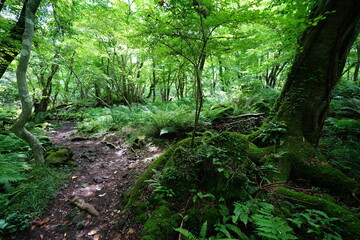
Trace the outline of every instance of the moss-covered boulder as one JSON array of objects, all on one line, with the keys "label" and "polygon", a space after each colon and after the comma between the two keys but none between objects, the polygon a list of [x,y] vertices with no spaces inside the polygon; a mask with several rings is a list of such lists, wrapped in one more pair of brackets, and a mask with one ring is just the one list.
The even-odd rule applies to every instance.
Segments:
[{"label": "moss-covered boulder", "polygon": [[154,211],[151,216],[147,221],[144,226],[142,234],[143,235],[142,240],[157,240],[174,239],[177,235],[174,229],[180,225],[181,217],[176,213],[172,212],[170,208],[164,205],[162,205]]},{"label": "moss-covered boulder", "polygon": [[[224,132],[214,136],[196,138],[195,146],[191,147],[189,139],[183,140],[169,149],[165,153],[152,163],[127,194],[128,199],[127,208],[136,213],[135,219],[140,223],[145,222],[142,239],[150,240],[154,239],[163,240],[176,239],[178,235],[174,229],[182,226],[193,233],[198,233],[202,224],[207,223],[209,234],[213,236],[219,234],[219,226],[228,226],[227,221],[241,218],[240,214],[247,214],[237,226],[248,237],[254,238],[259,237],[260,225],[252,217],[261,217],[266,215],[271,219],[276,219],[286,224],[291,213],[297,211],[296,206],[302,209],[315,209],[344,221],[339,223],[339,234],[345,237],[356,236],[360,221],[357,216],[345,208],[343,202],[336,202],[335,199],[346,200],[347,205],[352,203],[341,195],[351,196],[348,191],[356,188],[357,182],[342,173],[327,163],[325,158],[310,144],[301,140],[289,137],[284,144],[259,148],[254,144],[249,142],[248,137],[237,133]],[[306,192],[314,186],[327,189],[334,185],[337,189],[330,191],[331,196],[320,191]],[[287,231],[300,239],[303,229],[289,228]],[[279,199],[290,204],[275,208]],[[264,210],[266,206],[271,206],[273,210],[269,211]],[[300,182],[298,178],[304,178],[307,182]],[[302,183],[298,189],[297,183]],[[180,222],[179,215],[183,218]],[[231,216],[233,210],[235,215]]]},{"label": "moss-covered boulder", "polygon": [[235,133],[225,132],[221,134],[207,139],[200,145],[192,149],[181,146],[177,147],[173,152],[170,158],[168,158],[162,172],[160,180],[161,185],[170,189],[175,193],[176,198],[178,202],[186,201],[192,189],[197,189],[230,199],[238,199],[243,197],[244,193],[242,187],[246,183],[245,169],[248,163],[247,151],[249,143],[243,135]]},{"label": "moss-covered boulder", "polygon": [[67,147],[54,147],[51,151],[47,152],[45,156],[45,163],[55,165],[73,165],[76,163],[75,162],[73,158],[73,154],[71,150]]}]

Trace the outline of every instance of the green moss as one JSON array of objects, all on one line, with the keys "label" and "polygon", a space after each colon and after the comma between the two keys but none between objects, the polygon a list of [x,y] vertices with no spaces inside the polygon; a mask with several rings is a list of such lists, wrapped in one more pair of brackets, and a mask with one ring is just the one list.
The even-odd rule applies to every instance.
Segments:
[{"label": "green moss", "polygon": [[173,229],[180,225],[181,217],[177,214],[173,214],[171,210],[166,206],[161,206],[153,212],[151,216],[146,222],[143,229],[142,234],[142,240],[165,240],[174,239],[177,234]]},{"label": "green moss", "polygon": [[68,164],[69,165],[74,165],[75,163],[73,160],[73,154],[71,150],[67,147],[56,147],[51,151],[46,154],[45,162],[49,164],[56,165]]},{"label": "green moss", "polygon": [[137,202],[133,204],[133,212],[135,215],[139,215],[145,213],[143,212],[147,212],[148,208],[148,203],[144,202]]},{"label": "green moss", "polygon": [[135,201],[139,198],[142,192],[144,187],[146,184],[145,180],[147,180],[151,178],[154,173],[153,170],[157,170],[161,168],[162,167],[169,156],[171,152],[171,149],[168,149],[168,150],[155,160],[136,181],[134,185],[130,190],[125,193],[125,197],[128,199],[127,204],[127,208],[132,206]]},{"label": "green moss", "polygon": [[244,174],[245,168],[248,164],[247,151],[249,144],[245,136],[235,133],[226,132],[210,138],[204,143],[193,149],[186,148],[181,146],[175,149],[172,156],[167,162],[162,173],[161,184],[174,191],[178,202],[186,201],[192,189],[197,189],[205,192],[209,192],[218,196],[222,196],[231,199],[242,198],[244,194],[243,187],[247,179]]},{"label": "green moss", "polygon": [[264,157],[274,152],[274,146],[270,146],[262,148],[257,147],[256,145],[250,142],[249,144],[248,155],[249,159],[250,159],[254,162],[258,164],[260,163],[259,160]]},{"label": "green moss", "polygon": [[319,196],[311,196],[301,192],[295,192],[284,188],[280,188],[275,191],[278,195],[283,196],[288,200],[292,200],[308,207],[320,210],[325,212],[329,216],[338,218],[342,220],[340,224],[344,234],[348,237],[356,237],[351,239],[357,239],[356,236],[360,237],[359,231],[360,227],[360,220],[352,213],[343,207],[333,202]]},{"label": "green moss", "polygon": [[208,225],[207,233],[210,235],[215,234],[214,229],[214,225],[220,221],[221,217],[220,211],[219,210],[215,204],[210,202],[211,203],[199,204],[190,209],[187,213],[188,218],[185,222],[184,228],[188,230],[193,233],[199,233],[200,229],[203,224],[203,223],[207,221]]},{"label": "green moss", "polygon": [[147,213],[141,213],[143,214],[136,215],[135,218],[135,223],[139,224],[143,224],[144,223],[148,220],[149,216],[149,214]]},{"label": "green moss", "polygon": [[[179,142],[165,151],[162,155],[155,160],[136,181],[134,185],[130,190],[125,193],[125,197],[128,199],[127,202],[127,208],[131,207],[132,204],[140,197],[142,192],[143,192],[143,188],[148,184],[144,181],[151,179],[154,173],[154,170],[159,170],[171,159],[173,154],[176,149],[183,146],[183,147],[190,148],[191,144],[191,138],[187,138]],[[206,138],[199,137],[195,138],[195,146],[197,146],[202,143],[203,139],[207,139]]]},{"label": "green moss", "polygon": [[249,142],[246,136],[238,133],[232,132],[224,132],[216,136],[209,138],[206,142],[207,145],[210,145],[215,146],[221,148],[226,151],[229,155],[229,157],[235,156],[236,157],[240,155],[248,157],[247,156],[248,151],[249,147]]},{"label": "green moss", "polygon": [[326,188],[331,192],[335,194],[342,195],[347,195],[359,184],[353,179],[348,177],[343,173],[339,170],[329,165],[312,165],[304,163],[298,163],[296,169],[294,167],[293,176],[299,178],[303,178],[309,180],[316,186]]}]

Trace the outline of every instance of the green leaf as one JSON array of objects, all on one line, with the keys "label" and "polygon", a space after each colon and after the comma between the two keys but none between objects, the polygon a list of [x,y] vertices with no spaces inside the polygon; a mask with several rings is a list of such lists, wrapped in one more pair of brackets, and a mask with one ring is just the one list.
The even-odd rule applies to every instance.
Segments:
[{"label": "green leaf", "polygon": [[197,237],[189,231],[185,229],[181,228],[174,228],[174,230],[180,233],[187,238],[191,240],[197,240]]},{"label": "green leaf", "polygon": [[250,239],[240,230],[240,228],[234,225],[230,224],[226,224],[226,227],[237,234],[242,240],[246,240]]},{"label": "green leaf", "polygon": [[175,128],[173,127],[166,127],[162,128],[159,135],[160,135],[160,136],[168,133],[172,133],[177,132]]},{"label": "green leaf", "polygon": [[200,232],[200,237],[205,239],[207,231],[207,221],[205,221],[202,226]]}]

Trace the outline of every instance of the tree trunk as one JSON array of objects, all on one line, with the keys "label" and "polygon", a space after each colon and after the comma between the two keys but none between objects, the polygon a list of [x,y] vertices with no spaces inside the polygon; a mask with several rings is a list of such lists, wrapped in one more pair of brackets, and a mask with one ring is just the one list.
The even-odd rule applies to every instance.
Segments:
[{"label": "tree trunk", "polygon": [[[0,41],[0,58],[1,62],[0,67],[0,79],[5,72],[7,68],[17,55],[19,54],[20,50],[16,43],[21,41],[23,35],[25,30],[25,17],[26,7],[29,0],[25,0],[19,18],[17,22],[9,31],[8,36]],[[33,6],[31,10],[33,15],[35,14],[40,4],[41,0],[33,0],[32,6]],[[1,1],[4,2],[6,1]]]},{"label": "tree trunk", "polygon": [[330,95],[333,88],[339,80],[349,51],[359,32],[360,6],[360,1],[356,0],[331,0],[329,1],[321,1],[322,4],[317,4],[313,10],[311,16],[312,20],[320,16],[326,16],[326,19],[320,21],[315,23],[306,30],[300,40],[300,49],[286,81],[281,95],[275,107],[276,113],[272,121],[282,121],[287,125],[288,135],[293,136],[300,137],[314,145],[317,145],[321,132],[330,101]]},{"label": "tree trunk", "polygon": [[156,63],[154,59],[152,61],[152,81],[148,95],[146,98],[150,98],[152,95],[152,102],[155,102],[156,98],[156,89],[155,91],[157,82],[156,73]]},{"label": "tree trunk", "polygon": [[357,82],[359,78],[359,74],[360,62],[360,40],[357,44],[356,49],[357,47],[357,61],[355,66],[354,79],[353,78],[354,82]]},{"label": "tree trunk", "polygon": [[[42,112],[46,112],[48,108],[50,102],[50,98],[52,93],[52,81],[55,75],[59,69],[59,65],[57,63],[53,63],[51,66],[51,70],[50,75],[47,77],[46,82],[43,78],[41,81],[42,87],[43,87],[42,91],[42,95],[40,101],[40,102],[36,108],[35,106],[35,110],[34,112],[36,118],[36,115]],[[55,59],[58,57],[58,53],[56,53],[54,57]]]},{"label": "tree trunk", "polygon": [[14,124],[11,129],[16,135],[27,142],[31,147],[33,151],[35,160],[39,163],[44,163],[43,150],[40,142],[29,132],[25,129],[25,125],[31,117],[32,107],[32,102],[30,98],[27,86],[26,79],[26,73],[30,57],[32,40],[34,33],[34,21],[36,9],[40,1],[29,0],[26,7],[26,18],[25,29],[22,42],[21,56],[20,57],[19,62],[16,73],[17,79],[17,84],[19,92],[21,102],[22,110],[20,116]]},{"label": "tree trunk", "polygon": [[1,12],[4,6],[4,4],[6,0],[1,0],[0,3],[0,12]]}]

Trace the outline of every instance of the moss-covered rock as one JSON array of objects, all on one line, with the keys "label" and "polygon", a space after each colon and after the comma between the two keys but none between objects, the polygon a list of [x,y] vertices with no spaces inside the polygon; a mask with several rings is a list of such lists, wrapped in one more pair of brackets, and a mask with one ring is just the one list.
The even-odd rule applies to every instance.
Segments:
[{"label": "moss-covered rock", "polygon": [[55,148],[47,153],[46,154],[45,159],[45,163],[55,165],[63,165],[65,164],[70,165],[74,165],[75,163],[73,158],[73,154],[71,150],[67,147],[55,147]]},{"label": "moss-covered rock", "polygon": [[162,205],[153,212],[151,216],[146,222],[143,229],[142,236],[143,234],[142,240],[166,240],[175,239],[176,233],[173,229],[180,225],[181,218],[178,214],[174,213],[166,206]]},{"label": "moss-covered rock", "polygon": [[[224,199],[230,212],[232,211],[234,202],[245,202],[251,199],[261,199],[261,201],[273,201],[274,197],[283,196],[288,200],[292,200],[307,207],[320,210],[332,217],[339,218],[344,221],[343,227],[353,235],[359,227],[359,219],[353,214],[335,202],[337,196],[344,194],[349,196],[348,190],[356,187],[356,181],[347,177],[338,170],[327,164],[326,160],[313,146],[302,139],[288,136],[283,144],[259,148],[248,141],[248,137],[237,133],[224,132],[220,134],[196,139],[196,144],[192,149],[189,138],[172,147],[156,160],[150,166],[135,184],[129,194],[128,207],[134,207],[138,223],[146,220],[142,239],[150,240],[157,239],[174,239],[176,232],[172,229],[179,226],[179,216],[173,212],[179,211],[187,217],[183,226],[191,232],[198,233],[202,224],[207,221],[209,228],[210,234],[215,234],[214,225],[224,219],[222,213],[216,204],[220,204],[219,199]],[[310,185],[335,189],[330,192],[336,197],[325,194],[314,196],[289,190],[278,186],[286,185],[288,180],[296,182],[297,178],[306,178]],[[171,195],[163,194],[159,197],[158,192],[154,191],[149,199],[144,196],[153,188],[145,180],[152,179],[154,174],[153,170],[159,171],[155,179],[160,185],[162,190],[171,192]],[[286,221],[286,216],[291,215],[292,208],[284,206],[286,214],[281,211],[274,211],[273,215],[282,218]],[[212,196],[211,201],[203,200],[205,195]],[[264,166],[275,166],[265,171]],[[150,203],[137,203],[145,199]],[[270,186],[269,188],[262,188],[261,184]],[[194,202],[194,196],[199,198]]]},{"label": "moss-covered rock", "polygon": [[215,205],[215,203],[210,202],[208,203],[204,203],[198,204],[196,205],[187,212],[187,219],[185,222],[184,227],[188,230],[193,233],[199,233],[200,229],[204,222],[207,222],[208,226],[207,233],[210,235],[214,234],[214,225],[219,222],[221,215],[219,211],[218,206]]},{"label": "moss-covered rock", "polygon": [[[151,178],[154,174],[154,170],[160,170],[167,162],[172,156],[174,152],[174,150],[178,148],[179,147],[183,147],[190,148],[191,144],[191,138],[188,138],[183,140],[171,147],[167,150],[159,157],[152,163],[149,166],[145,171],[136,181],[134,185],[130,190],[125,193],[125,196],[127,200],[127,208],[133,207],[132,206],[134,202],[136,202],[141,195],[144,191],[143,191],[147,184],[145,181],[151,179]],[[196,139],[195,137],[195,146],[197,146],[201,144],[206,138],[197,137]]]},{"label": "moss-covered rock", "polygon": [[248,141],[242,134],[225,132],[208,139],[202,144],[193,149],[185,148],[181,146],[175,149],[172,155],[167,161],[164,167],[160,181],[162,185],[174,191],[176,198],[179,202],[186,201],[192,189],[197,189],[230,199],[238,199],[243,197],[244,194],[243,187],[246,181],[245,168],[248,163],[247,151],[249,147]]}]

